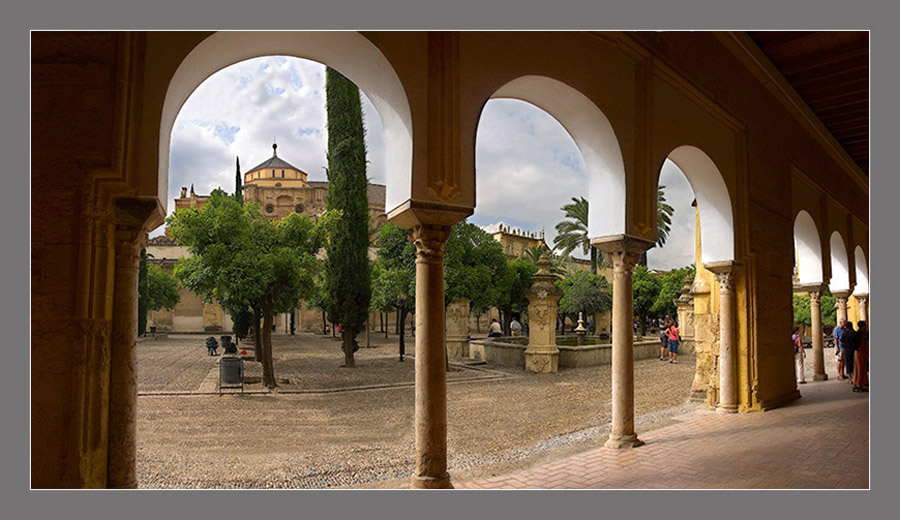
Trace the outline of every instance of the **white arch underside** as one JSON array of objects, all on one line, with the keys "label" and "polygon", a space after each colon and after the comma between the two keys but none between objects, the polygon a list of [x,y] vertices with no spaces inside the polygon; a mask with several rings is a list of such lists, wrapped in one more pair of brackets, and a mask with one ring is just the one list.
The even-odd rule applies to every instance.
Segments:
[{"label": "white arch underside", "polygon": [[808,212],[801,210],[796,217],[794,225],[794,241],[797,254],[799,284],[821,284],[823,280],[821,246],[817,229],[814,221]]},{"label": "white arch underside", "polygon": [[856,283],[854,289],[854,294],[869,294],[869,281],[867,263],[865,255],[861,247],[857,246],[854,251],[855,261]]},{"label": "white arch underside", "polygon": [[387,162],[386,211],[389,212],[410,198],[412,173],[412,126],[411,113],[405,91],[396,73],[379,49],[358,32],[301,31],[297,32],[262,31],[258,32],[218,32],[205,39],[192,50],[181,63],[170,81],[163,107],[160,129],[158,196],[164,201],[167,195],[169,149],[172,129],[178,112],[191,93],[207,78],[218,70],[241,61],[263,56],[284,55],[313,60],[327,65],[339,71],[360,87],[372,102],[381,117],[383,127]]},{"label": "white arch underside", "polygon": [[679,146],[668,155],[668,159],[675,163],[689,181],[696,200],[700,221],[701,243],[701,261],[705,263],[734,260],[734,232],[731,202],[726,185],[718,168],[705,152],[693,146]]},{"label": "white arch underside", "polygon": [[849,276],[849,264],[846,249],[842,238],[839,232],[835,231],[831,236],[830,240],[831,260],[832,271],[829,285],[831,292],[844,291],[848,291],[850,287]]},{"label": "white arch underside", "polygon": [[528,75],[510,81],[495,92],[492,98],[510,98],[525,101],[539,107],[555,118],[569,133],[582,155],[589,177],[588,199],[589,203],[588,230],[590,239],[625,234],[625,213],[626,191],[624,163],[618,141],[609,120],[593,102],[579,91],[557,80],[544,76]]}]

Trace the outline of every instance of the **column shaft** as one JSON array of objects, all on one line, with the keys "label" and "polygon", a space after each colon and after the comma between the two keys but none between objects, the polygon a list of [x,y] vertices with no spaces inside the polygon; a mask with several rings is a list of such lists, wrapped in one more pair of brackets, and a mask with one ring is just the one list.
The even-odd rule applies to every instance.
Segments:
[{"label": "column shaft", "polygon": [[112,488],[137,488],[137,482],[135,469],[136,459],[137,379],[136,351],[138,311],[138,278],[140,246],[136,229],[117,229],[115,240],[115,269],[110,367],[108,454],[107,467],[107,487]]},{"label": "column shaft", "polygon": [[[812,341],[814,362],[814,381],[822,381],[828,379],[824,366],[824,359],[823,336],[820,298],[822,294],[822,290],[818,291],[813,291],[809,292],[811,308]],[[846,300],[844,297],[844,314],[846,317]]]},{"label": "column shaft", "polygon": [[734,413],[738,410],[736,347],[734,324],[735,312],[735,285],[734,276],[731,271],[721,271],[716,273],[716,279],[719,284],[720,294],[720,317],[719,376],[720,390],[719,402],[716,411],[720,413]]},{"label": "column shaft", "polygon": [[415,369],[416,391],[415,419],[416,441],[416,467],[412,482],[413,488],[452,488],[447,470],[447,422],[444,311],[443,248],[450,233],[450,226],[417,226],[409,233],[417,249],[416,264],[416,306]]},{"label": "column shaft", "polygon": [[632,271],[640,256],[640,251],[619,250],[608,251],[607,256],[614,266],[613,296],[612,351],[612,417],[611,432],[605,444],[607,448],[620,449],[640,446],[644,444],[636,435],[634,425],[634,356],[632,323],[633,319],[633,288]]}]

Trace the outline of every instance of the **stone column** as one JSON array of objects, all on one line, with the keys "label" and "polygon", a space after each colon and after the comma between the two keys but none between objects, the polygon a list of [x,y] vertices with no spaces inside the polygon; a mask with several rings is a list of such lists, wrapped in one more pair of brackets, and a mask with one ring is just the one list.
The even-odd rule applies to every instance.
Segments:
[{"label": "stone column", "polygon": [[860,319],[866,321],[868,329],[869,322],[867,304],[868,294],[859,294],[855,295],[858,301],[859,305],[859,309]]},{"label": "stone column", "polygon": [[[828,379],[824,366],[823,332],[820,300],[824,290],[820,287],[819,288],[808,291],[811,307],[812,342],[814,361],[814,381],[823,381]],[[843,314],[846,318],[846,295],[843,298]]]},{"label": "stone column", "polygon": [[416,225],[410,232],[410,237],[416,247],[415,377],[416,383],[415,425],[416,435],[416,470],[411,483],[413,488],[452,488],[447,468],[447,424],[444,310],[443,248],[450,234],[450,227],[437,225]]},{"label": "stone column", "polygon": [[532,276],[533,282],[531,288],[525,292],[529,302],[528,312],[529,322],[529,345],[525,352],[525,367],[526,371],[538,373],[553,373],[558,371],[558,361],[559,351],[555,343],[555,325],[557,313],[557,306],[562,293],[555,285],[556,276],[550,273],[550,262],[546,255],[542,255],[538,262],[538,272]]},{"label": "stone column", "polygon": [[140,259],[139,252],[148,235],[142,230],[118,225],[115,236],[115,261],[112,332],[111,342],[108,435],[107,488],[137,488],[136,471],[137,371],[136,352],[138,309],[138,275]]},{"label": "stone column", "polygon": [[468,342],[468,321],[470,305],[470,300],[465,298],[460,298],[449,304],[446,309],[446,314],[447,352],[449,357],[468,357],[469,353]]},{"label": "stone column", "polygon": [[[835,291],[833,294],[836,300],[837,320],[838,325],[842,320],[846,320],[848,316],[847,309],[847,303],[849,292],[845,291]],[[818,289],[820,298],[822,290]],[[810,297],[812,301],[812,292],[810,292]],[[820,319],[821,321],[821,313],[819,313]]]},{"label": "stone column", "polygon": [[719,374],[719,401],[716,411],[720,413],[736,413],[738,409],[737,374],[737,352],[735,322],[736,306],[734,268],[738,265],[732,261],[723,261],[703,265],[714,274],[720,291],[719,325],[720,329],[719,336],[720,341],[718,370]]},{"label": "stone column", "polygon": [[652,242],[626,237],[611,241],[593,242],[594,246],[604,251],[614,267],[613,292],[612,355],[612,418],[611,431],[605,447],[615,449],[629,448],[644,445],[643,441],[638,439],[634,429],[634,367],[633,328],[633,287],[632,272],[642,253],[651,246]]}]

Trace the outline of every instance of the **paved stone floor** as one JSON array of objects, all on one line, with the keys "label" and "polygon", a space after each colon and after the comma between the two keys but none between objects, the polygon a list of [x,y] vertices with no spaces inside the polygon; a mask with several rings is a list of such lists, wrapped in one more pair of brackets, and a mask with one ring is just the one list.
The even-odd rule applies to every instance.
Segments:
[{"label": "paved stone floor", "polygon": [[[804,397],[795,405],[764,413],[718,416],[688,402],[694,359],[686,355],[677,366],[646,359],[635,363],[637,430],[647,446],[625,452],[598,449],[608,433],[610,410],[610,374],[608,366],[561,370],[558,374],[527,374],[520,369],[455,364],[448,374],[448,467],[457,488],[620,488],[867,487],[867,395],[851,393],[849,386],[836,380],[800,386]],[[372,348],[359,349],[356,369],[339,368],[343,360],[336,339],[312,335],[274,338],[275,362],[279,393],[268,393],[257,383],[247,385],[247,395],[215,395],[216,357],[206,357],[202,335],[139,341],[138,472],[140,488],[406,488],[414,466],[414,359],[398,364],[396,338],[372,337]],[[249,376],[258,377],[258,364],[247,363]],[[828,373],[834,374],[833,356],[826,356]]]},{"label": "paved stone floor", "polygon": [[524,471],[465,482],[456,482],[455,487],[465,489],[562,489],[583,488],[626,489],[704,488],[727,489],[766,488],[787,489],[832,488],[868,488],[869,460],[868,393],[853,393],[846,382],[834,380],[811,382],[801,386],[802,398],[792,405],[762,413],[724,415],[706,411],[695,411],[683,417],[678,424],[638,434],[647,445],[634,449],[624,450],[596,449],[536,466]]}]

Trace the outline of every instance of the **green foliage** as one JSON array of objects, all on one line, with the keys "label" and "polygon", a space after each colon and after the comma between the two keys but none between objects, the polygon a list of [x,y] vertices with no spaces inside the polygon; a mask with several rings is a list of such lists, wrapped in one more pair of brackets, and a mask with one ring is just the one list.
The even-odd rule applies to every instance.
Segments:
[{"label": "green foliage", "polygon": [[158,265],[150,263],[147,267],[147,301],[146,306],[147,310],[155,311],[163,308],[168,309],[173,309],[180,302],[180,296],[178,292],[178,284],[175,278],[168,274]]},{"label": "green foliage", "polygon": [[591,246],[588,234],[588,216],[589,210],[588,201],[583,197],[573,198],[571,203],[564,205],[561,209],[565,215],[565,219],[558,223],[555,227],[558,233],[553,242],[555,250],[560,250],[562,256],[569,256],[572,251],[580,248],[585,255],[590,252],[591,264],[591,273],[596,275],[598,266],[605,265],[605,259],[600,251]]},{"label": "green foliage", "polygon": [[[500,279],[497,285],[497,299],[496,306],[507,314],[526,311],[529,303],[526,292],[531,286],[533,282],[532,276],[538,271],[537,265],[526,258],[518,258],[509,261],[504,275]],[[507,318],[504,323],[510,322]]]},{"label": "green foliage", "polygon": [[634,314],[639,318],[642,334],[645,330],[646,322],[648,317],[652,315],[652,309],[658,298],[662,287],[662,283],[659,277],[649,272],[646,266],[640,265],[635,267],[633,274],[633,308]]},{"label": "green foliage", "polygon": [[[809,295],[806,293],[793,295],[793,320],[795,325],[801,325],[811,326],[812,322],[811,317],[811,304]],[[827,286],[820,300],[821,319],[823,326],[835,326],[837,323],[836,299]]]},{"label": "green foliage", "polygon": [[541,256],[546,252],[551,263],[550,272],[560,277],[564,277],[567,276],[567,269],[562,257],[554,255],[550,252],[542,245],[525,248],[522,253],[521,258],[526,259],[536,266]]},{"label": "green foliage", "polygon": [[[262,216],[256,204],[242,205],[219,189],[213,191],[204,209],[186,208],[177,211],[166,220],[176,244],[188,246],[191,256],[181,259],[175,267],[175,275],[183,285],[207,301],[218,301],[232,317],[251,308],[261,312],[265,323],[271,324],[274,313],[285,312],[296,307],[299,301],[312,293],[318,265],[315,255],[321,247],[322,233],[307,215],[292,214],[275,223]],[[270,328],[262,327],[262,360],[265,385],[270,388],[277,386],[272,366]]]},{"label": "green foliage", "polygon": [[387,223],[381,229],[376,240],[380,247],[376,254],[376,259],[373,266],[372,285],[372,305],[375,309],[385,312],[392,312],[402,306],[409,310],[415,307],[415,247],[408,239],[408,231],[392,223]]},{"label": "green foliage", "polygon": [[507,260],[502,250],[502,245],[478,226],[463,220],[452,227],[451,234],[445,246],[446,255],[444,260],[445,304],[460,298],[470,299],[474,308],[497,306],[499,295],[499,286],[507,272]]},{"label": "green foliage", "polygon": [[242,176],[240,170],[239,158],[236,157],[236,166],[235,189],[234,198],[239,204],[243,205],[243,199]]},{"label": "green foliage", "polygon": [[327,200],[328,210],[336,210],[334,226],[329,236],[326,265],[327,309],[332,322],[341,324],[344,328],[345,366],[354,367],[353,350],[347,347],[367,320],[371,296],[371,270],[368,257],[369,231],[366,167],[366,152],[359,90],[352,82],[333,69],[326,68],[327,121],[328,127],[328,187]]},{"label": "green foliage", "polygon": [[649,312],[652,317],[663,317],[667,315],[673,317],[677,315],[677,308],[674,303],[674,300],[679,297],[684,284],[684,278],[690,273],[693,277],[693,266],[690,266],[672,270],[660,276],[660,289],[656,300],[650,309]]},{"label": "green foliage", "polygon": [[587,317],[599,312],[603,312],[610,309],[612,304],[612,298],[608,282],[604,276],[592,274],[587,271],[579,270],[565,278],[556,282],[556,286],[564,292],[558,303],[559,314],[576,316],[580,311]]},{"label": "green foliage", "polygon": [[658,239],[656,244],[661,247],[666,243],[671,226],[671,218],[674,213],[674,208],[666,203],[665,192],[666,185],[658,185],[657,208],[657,223]]}]

